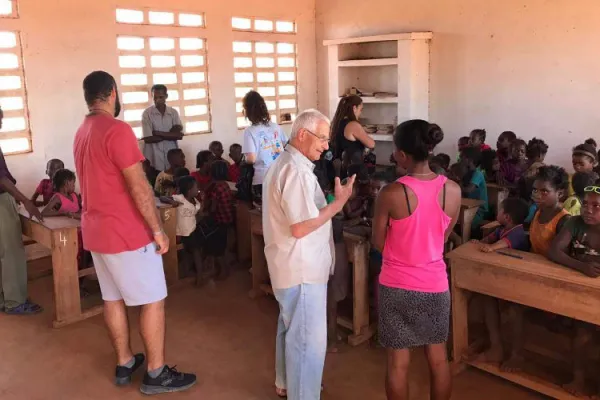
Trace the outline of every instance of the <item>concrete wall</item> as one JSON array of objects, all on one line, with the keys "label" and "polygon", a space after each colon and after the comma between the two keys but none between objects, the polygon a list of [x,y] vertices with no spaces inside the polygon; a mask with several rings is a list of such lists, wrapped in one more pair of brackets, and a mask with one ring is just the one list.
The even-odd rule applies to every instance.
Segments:
[{"label": "concrete wall", "polygon": [[512,130],[527,140],[535,136],[543,138],[550,146],[547,162],[556,163],[572,170],[570,149],[590,137],[600,138],[598,131],[600,116],[597,97],[600,89],[600,56],[597,50],[600,33],[600,3],[595,0],[509,0],[503,1],[447,0],[408,1],[404,0],[317,0],[317,33],[319,108],[327,110],[327,54],[321,40],[328,39],[414,31],[434,31],[431,49],[431,85],[430,120],[441,125],[447,136],[437,151],[456,153],[456,140],[476,128],[487,128],[489,144],[495,144],[497,136],[502,130]]},{"label": "concrete wall", "polygon": [[29,194],[43,177],[47,160],[53,158],[64,159],[67,168],[73,168],[72,145],[74,134],[87,110],[83,98],[81,83],[86,74],[97,69],[105,69],[117,77],[118,69],[116,38],[119,29],[115,21],[115,7],[149,7],[158,9],[206,12],[207,28],[198,30],[198,35],[207,38],[209,46],[208,60],[213,134],[187,136],[181,143],[191,167],[195,166],[195,153],[206,148],[211,140],[221,140],[227,148],[233,142],[242,142],[242,133],[237,130],[233,78],[233,63],[231,19],[233,15],[243,17],[249,16],[295,20],[298,25],[295,40],[298,46],[298,97],[300,109],[315,107],[317,103],[316,79],[315,18],[315,0],[299,0],[292,2],[280,2],[269,0],[179,0],[173,3],[160,0],[104,0],[100,1],[82,0],[20,0],[20,18],[16,20],[0,19],[0,29],[18,30],[22,32],[30,117],[34,151],[30,154],[7,156],[7,162],[21,189]]}]

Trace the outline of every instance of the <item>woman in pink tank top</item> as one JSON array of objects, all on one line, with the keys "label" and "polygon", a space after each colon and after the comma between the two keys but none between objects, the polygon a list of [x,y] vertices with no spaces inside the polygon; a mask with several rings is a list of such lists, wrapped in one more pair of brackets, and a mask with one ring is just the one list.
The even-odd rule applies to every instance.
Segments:
[{"label": "woman in pink tank top", "polygon": [[443,257],[444,244],[458,219],[461,195],[460,187],[443,176],[437,175],[429,168],[428,160],[434,148],[444,138],[441,129],[422,120],[409,120],[398,126],[394,136],[395,151],[394,156],[398,164],[407,170],[408,174],[382,190],[377,200],[373,224],[372,244],[375,249],[382,252],[383,262],[379,282],[379,340],[388,352],[388,371],[386,381],[387,399],[408,399],[408,385],[407,380],[410,348],[424,345],[431,372],[431,400],[450,399],[451,381],[446,349],[449,325],[450,297],[446,267]]}]

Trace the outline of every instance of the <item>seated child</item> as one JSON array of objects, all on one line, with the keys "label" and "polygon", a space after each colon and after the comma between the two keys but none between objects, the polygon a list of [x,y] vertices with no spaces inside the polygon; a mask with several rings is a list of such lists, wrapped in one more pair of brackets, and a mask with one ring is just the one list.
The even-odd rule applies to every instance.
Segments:
[{"label": "seated child", "polygon": [[367,195],[369,184],[369,178],[365,164],[354,164],[349,167],[346,175],[350,177],[356,175],[355,183],[353,187],[353,191],[348,201],[343,208],[344,217],[348,220],[365,217],[368,210]]},{"label": "seated child", "polygon": [[498,182],[498,176],[500,165],[497,155],[497,152],[491,149],[481,152],[481,168],[484,173],[485,180],[489,183],[494,183]]},{"label": "seated child", "polygon": [[475,129],[470,133],[469,140],[469,145],[473,147],[477,148],[482,152],[486,150],[490,150],[491,148],[489,145],[485,144],[486,136],[486,129]]},{"label": "seated child", "polygon": [[[572,159],[572,164],[575,172],[588,172],[593,171],[598,164],[597,152],[596,151],[596,146],[588,139],[585,144],[581,144],[573,148]],[[574,191],[572,185],[572,175],[569,178],[569,185],[568,196],[574,195]]]},{"label": "seated child", "polygon": [[460,161],[462,151],[470,146],[470,138],[466,136],[464,137],[460,137],[458,141],[458,152],[457,161]]},{"label": "seated child", "polygon": [[185,167],[185,155],[181,149],[177,148],[178,149],[172,149],[167,152],[167,159],[169,163],[169,168],[165,171],[160,172],[157,177],[154,189],[159,196],[171,196],[176,192],[176,188],[174,180],[174,174],[177,169]]},{"label": "seated child", "polygon": [[225,161],[229,164],[227,161],[222,158],[223,152],[224,154],[224,149],[223,144],[219,141],[214,141],[209,144],[209,151],[212,152],[215,157],[215,160],[224,161]]},{"label": "seated child", "polygon": [[[548,257],[549,251],[555,236],[559,234],[568,221],[570,216],[562,207],[560,199],[567,190],[568,186],[568,176],[565,170],[557,166],[545,166],[540,168],[533,184],[533,200],[538,207],[530,227],[530,239],[532,252]],[[522,350],[524,341],[523,330],[523,314],[526,307],[511,303],[509,310],[513,321],[511,333],[512,345],[510,358],[500,368],[506,372],[513,372],[521,370],[523,362]]]},{"label": "seated child", "polygon": [[472,222],[472,231],[477,232],[485,219],[487,218],[489,211],[489,206],[487,190],[487,185],[483,174],[479,167],[481,159],[481,153],[478,148],[470,147],[463,150],[461,157],[461,163],[466,167],[466,173],[461,180],[461,187],[464,197],[483,201],[483,203],[479,208]]},{"label": "seated child", "polygon": [[[61,160],[57,159],[52,159],[47,162],[46,173],[49,179],[42,179],[40,182],[30,200],[37,206],[43,206],[47,205],[51,198],[53,197],[54,193],[53,177],[56,171],[64,168],[64,164]],[[38,201],[38,196],[42,196],[42,201]]]},{"label": "seated child", "polygon": [[538,208],[530,227],[530,238],[533,252],[542,255],[546,257],[552,241],[568,220],[569,216],[568,212],[562,208],[560,201],[561,196],[568,190],[568,176],[566,172],[563,168],[556,166],[545,166],[540,168],[533,185],[532,197]]},{"label": "seated child", "polygon": [[510,154],[510,146],[513,141],[517,139],[516,134],[511,131],[503,131],[499,136],[497,142],[497,154],[500,164],[501,164],[509,158]]},{"label": "seated child", "polygon": [[210,167],[211,175],[211,181],[206,189],[204,197],[205,201],[204,207],[204,211],[209,214],[216,225],[216,231],[211,235],[207,239],[205,250],[219,278],[223,279],[227,277],[229,273],[228,267],[224,261],[225,251],[227,247],[228,229],[234,222],[234,198],[227,182],[228,169],[229,165],[226,161],[218,160],[212,163]]},{"label": "seated child", "polygon": [[350,152],[345,150],[342,154],[342,159],[340,175],[340,179],[344,179],[348,177],[348,169],[353,165],[363,165],[364,163],[363,153],[359,151],[354,151]]},{"label": "seated child", "polygon": [[548,146],[543,140],[534,138],[529,141],[526,147],[526,156],[528,160],[528,167],[523,176],[527,178],[535,177],[537,175],[539,168],[545,165],[544,160],[548,150]]},{"label": "seated child", "polygon": [[[527,236],[523,227],[523,223],[528,212],[528,204],[523,200],[519,198],[508,198],[502,202],[497,220],[502,226],[482,240],[480,250],[483,252],[492,252],[506,248],[511,248],[516,250],[527,251],[529,248],[529,242]],[[498,299],[487,296],[481,296],[484,309],[484,318],[490,341],[490,348],[482,354],[485,361],[490,362],[499,363],[503,361],[504,353],[504,349],[501,338],[500,325],[499,303]]]},{"label": "seated child", "polygon": [[[551,260],[593,278],[600,277],[600,180],[584,188],[584,194],[582,198],[581,215],[571,218],[553,241],[548,255]],[[575,331],[572,337],[573,366],[573,378],[572,382],[564,386],[565,390],[580,396],[584,393],[586,373],[585,368],[585,362],[590,352],[590,345],[596,329],[589,324],[583,322],[575,321]]]},{"label": "seated child", "polygon": [[228,174],[228,181],[232,182],[237,183],[240,177],[240,167],[244,158],[242,151],[242,145],[235,143],[230,146],[229,152],[229,156],[233,162],[229,167]]},{"label": "seated child", "polygon": [[160,172],[152,166],[149,160],[145,159],[142,163],[143,169],[147,179],[153,189],[155,186],[157,177]]},{"label": "seated child", "polygon": [[[63,216],[67,216],[74,219],[81,219],[81,198],[75,192],[76,174],[68,169],[60,169],[54,173],[53,178],[54,192],[56,192],[42,211],[43,217]],[[82,240],[81,229],[78,229],[78,253],[77,257],[79,269],[86,268],[88,263],[91,258],[84,251]],[[85,294],[83,290],[81,294]]]},{"label": "seated child", "polygon": [[367,200],[367,212],[366,216],[368,219],[372,219],[374,214],[374,210],[375,202],[381,190],[388,184],[393,182],[393,178],[385,172],[380,171],[375,173],[370,177],[369,184],[369,194]]},{"label": "seated child", "polygon": [[204,272],[202,268],[202,249],[204,238],[201,229],[197,229],[197,223],[200,216],[201,204],[197,199],[198,195],[198,185],[195,179],[190,176],[185,176],[177,179],[178,194],[173,195],[173,199],[179,203],[177,210],[177,218],[176,235],[183,245],[185,250],[193,256],[194,264],[197,276],[196,283],[199,287],[204,281]]},{"label": "seated child", "polygon": [[520,178],[527,169],[526,144],[522,139],[517,139],[512,141],[510,147],[510,157],[501,163],[499,174],[500,184],[505,185],[510,185],[515,186]]},{"label": "seated child", "polygon": [[67,169],[60,169],[53,174],[54,195],[42,211],[42,215],[46,217],[57,216],[66,216],[77,219],[80,219],[81,213],[81,200],[75,192],[75,188],[76,178],[75,173]]},{"label": "seated child", "polygon": [[451,159],[450,156],[444,153],[438,153],[435,157],[439,162],[441,167],[446,171],[448,171],[450,164]]},{"label": "seated child", "polygon": [[430,169],[435,173],[439,175],[446,175],[447,173],[447,169],[443,166],[445,162],[442,158],[437,155],[433,156],[431,156],[428,161]]},{"label": "seated child", "polygon": [[524,223],[525,230],[528,231],[531,223],[537,211],[537,204],[532,200],[533,184],[535,180],[535,177],[531,178],[522,178],[518,181],[517,190],[518,195],[522,200],[526,201],[529,206],[529,211]]},{"label": "seated child", "polygon": [[211,180],[211,174],[210,176],[211,167],[211,163],[216,159],[212,151],[204,150],[197,153],[196,160],[196,165],[197,171],[190,173],[196,180],[198,184],[199,189],[201,192],[207,187]]},{"label": "seated child", "polygon": [[572,177],[572,187],[575,193],[575,194],[567,198],[563,205],[564,209],[572,216],[579,216],[581,208],[581,201],[583,198],[585,193],[584,191],[586,187],[591,187],[599,179],[599,175],[593,171],[591,172],[576,172]]}]

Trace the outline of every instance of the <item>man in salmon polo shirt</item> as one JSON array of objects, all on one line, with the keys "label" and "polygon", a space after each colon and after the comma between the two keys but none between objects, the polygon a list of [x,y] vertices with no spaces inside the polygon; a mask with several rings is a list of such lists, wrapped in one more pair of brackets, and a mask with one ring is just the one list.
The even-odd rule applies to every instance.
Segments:
[{"label": "man in salmon polo shirt", "polygon": [[116,82],[111,75],[103,71],[94,71],[83,80],[84,95],[89,111],[75,136],[74,156],[82,194],[82,226],[83,244],[92,254],[104,302],[104,317],[117,357],[115,384],[120,385],[130,384],[132,374],[145,363],[144,353],[132,354],[126,306],[141,306],[140,319],[140,330],[147,356],[147,370],[140,389],[143,394],[154,394],[186,390],[196,383],[196,375],[179,372],[164,362],[165,318],[164,302],[167,295],[166,283],[161,255],[168,251],[169,242],[157,213],[154,196],[144,173],[142,165],[144,157],[139,149],[135,135],[129,125],[115,118],[121,109]]}]

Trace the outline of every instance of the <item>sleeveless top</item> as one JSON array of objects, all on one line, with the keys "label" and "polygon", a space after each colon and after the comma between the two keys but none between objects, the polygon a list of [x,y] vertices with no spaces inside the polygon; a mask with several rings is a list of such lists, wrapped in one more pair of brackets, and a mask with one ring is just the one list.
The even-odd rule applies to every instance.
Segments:
[{"label": "sleeveless top", "polygon": [[553,240],[557,233],[556,231],[558,223],[563,217],[570,214],[566,210],[562,209],[554,218],[547,223],[543,224],[539,222],[540,210],[537,211],[530,226],[530,239],[532,252],[545,256],[546,256]]},{"label": "sleeveless top", "polygon": [[61,206],[60,207],[59,212],[66,212],[75,213],[80,212],[79,200],[76,194],[74,193],[71,194],[70,198],[62,194],[57,192],[56,194],[59,198],[61,202]]},{"label": "sleeveless top", "polygon": [[[399,220],[390,219],[383,254],[382,270],[379,278],[380,284],[390,287],[422,292],[438,293],[448,291],[448,279],[443,255],[445,238],[445,233],[452,220],[444,211],[446,193],[445,189],[446,177],[440,176],[430,181],[422,181],[409,176],[405,176],[397,181],[411,189],[417,198],[418,203],[414,211],[409,204],[409,216]],[[443,190],[443,206],[440,206],[438,199],[441,190]],[[405,188],[405,194],[408,202],[408,195]]]},{"label": "sleeveless top", "polygon": [[361,142],[357,140],[353,141],[348,140],[344,135],[345,128],[351,121],[345,118],[341,121],[335,136],[336,142],[336,154],[334,154],[334,159],[341,159],[342,155],[344,151],[350,152],[352,154],[359,151],[362,155],[366,147]]}]

